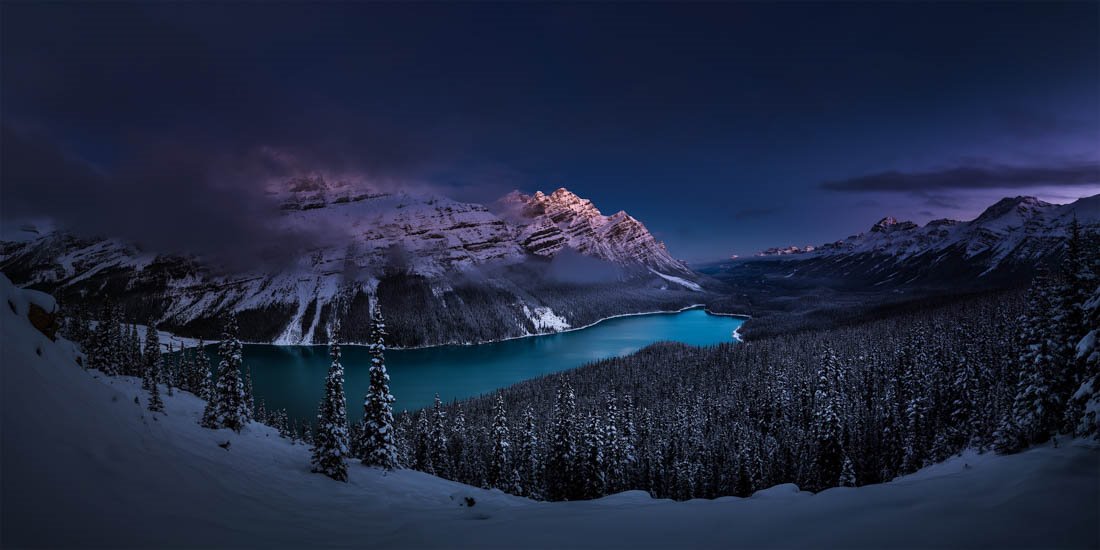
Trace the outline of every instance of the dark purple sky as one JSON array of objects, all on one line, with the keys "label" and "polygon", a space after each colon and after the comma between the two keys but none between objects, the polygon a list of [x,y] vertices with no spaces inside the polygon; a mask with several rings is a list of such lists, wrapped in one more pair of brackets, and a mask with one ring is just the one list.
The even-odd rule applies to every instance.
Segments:
[{"label": "dark purple sky", "polygon": [[885,214],[922,221],[936,217],[970,218],[1001,195],[1030,194],[1061,202],[1100,191],[1100,3],[710,4],[407,5],[334,3],[232,4],[127,4],[4,3],[1,9],[4,221],[36,213],[126,236],[181,233],[183,241],[217,239],[218,231],[249,231],[249,217],[265,215],[253,203],[257,179],[296,170],[357,175],[378,185],[432,187],[460,199],[488,201],[513,188],[531,191],[566,186],[611,213],[623,208],[645,222],[680,258],[698,260],[750,253],[766,246],[817,243],[861,231]]}]

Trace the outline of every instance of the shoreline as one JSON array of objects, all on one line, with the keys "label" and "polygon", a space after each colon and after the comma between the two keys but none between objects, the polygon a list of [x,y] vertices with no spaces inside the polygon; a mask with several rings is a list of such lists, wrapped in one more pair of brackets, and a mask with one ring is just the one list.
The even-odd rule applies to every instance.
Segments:
[{"label": "shoreline", "polygon": [[[549,336],[587,329],[609,320],[628,317],[665,314],[678,314],[689,310],[702,308],[707,315],[740,318],[746,321],[752,319],[752,316],[745,314],[712,312],[705,303],[697,303],[673,310],[659,310],[643,312],[619,314],[601,318],[589,324],[577,327],[571,327],[563,330],[540,333],[533,333],[479,342],[449,343],[407,347],[386,346],[386,350],[402,351],[454,346],[474,346],[542,336]],[[257,342],[241,340],[241,344],[247,345],[294,346],[326,346],[329,344],[277,344],[270,342]],[[181,340],[197,341],[198,339],[180,336],[171,332],[160,330],[160,334],[167,334],[176,339]],[[341,347],[366,347],[371,344],[359,343],[341,343]],[[733,333],[733,340],[740,343],[740,325]],[[219,344],[218,340],[204,341],[206,346]]]}]

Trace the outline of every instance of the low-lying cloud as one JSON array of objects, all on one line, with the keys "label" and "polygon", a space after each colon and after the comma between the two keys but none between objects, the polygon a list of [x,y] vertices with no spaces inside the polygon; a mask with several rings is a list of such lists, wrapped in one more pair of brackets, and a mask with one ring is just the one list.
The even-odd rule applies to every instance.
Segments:
[{"label": "low-lying cloud", "polygon": [[1047,186],[1084,186],[1100,184],[1100,161],[1086,161],[1042,166],[1017,166],[989,164],[961,166],[938,170],[919,172],[888,171],[846,179],[827,181],[821,184],[822,189],[843,192],[905,192],[909,193],[942,190],[986,189],[1008,189]]}]

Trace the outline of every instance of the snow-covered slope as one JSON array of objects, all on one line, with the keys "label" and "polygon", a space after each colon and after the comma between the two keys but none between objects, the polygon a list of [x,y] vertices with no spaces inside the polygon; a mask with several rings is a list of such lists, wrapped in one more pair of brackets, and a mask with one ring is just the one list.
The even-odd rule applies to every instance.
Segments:
[{"label": "snow-covered slope", "polygon": [[106,377],[77,365],[78,350],[65,340],[51,341],[26,322],[27,303],[43,301],[0,278],[0,350],[3,479],[0,488],[0,547],[308,547],[327,546],[389,548],[636,548],[829,547],[833,548],[932,547],[1096,548],[1100,543],[1097,519],[1100,515],[1100,452],[1095,443],[1078,441],[1004,457],[969,453],[886,484],[856,488],[835,488],[813,496],[788,484],[761,491],[751,497],[682,502],[655,500],[637,491],[586,502],[538,503],[406,470],[387,473],[353,464],[347,484],[309,473],[308,449],[279,438],[273,430],[252,423],[239,434],[198,427],[203,402],[188,393],[166,398],[166,414],[148,413],[140,380]]},{"label": "snow-covered slope", "polygon": [[1071,222],[1076,218],[1084,231],[1100,231],[1100,194],[1063,205],[1050,204],[1031,197],[1019,196],[1000,200],[972,221],[934,220],[923,226],[887,217],[874,224],[869,231],[843,240],[803,249],[770,249],[761,255],[784,254],[787,261],[798,262],[799,276],[834,277],[852,277],[875,285],[910,283],[936,279],[963,283],[970,279],[991,276],[1006,276],[1033,269],[1041,263],[1055,260],[1062,252]]},{"label": "snow-covered slope", "polygon": [[[150,315],[164,324],[195,334],[213,335],[211,328],[224,313],[236,312],[248,338],[285,344],[326,342],[337,311],[345,314],[345,321],[356,320],[385,277],[406,276],[412,284],[391,284],[411,302],[428,302],[424,315],[465,317],[492,315],[499,328],[486,329],[484,320],[470,318],[469,325],[488,331],[474,339],[494,339],[546,331],[594,321],[582,315],[550,311],[562,323],[542,323],[546,314],[526,315],[522,312],[546,311],[552,305],[530,286],[522,264],[545,262],[566,248],[613,264],[625,286],[637,289],[675,285],[680,292],[698,291],[697,276],[668,253],[637,220],[622,212],[610,217],[602,216],[592,203],[562,190],[541,198],[538,217],[502,218],[481,205],[458,202],[439,195],[373,192],[320,177],[297,178],[268,191],[281,207],[277,225],[291,234],[319,234],[323,236],[286,262],[234,270],[212,269],[196,258],[156,254],[113,239],[82,239],[56,231],[27,241],[0,243],[0,268],[19,284],[46,289],[73,299],[112,297],[122,300],[130,313],[139,308],[142,321]],[[542,246],[531,240],[543,223],[558,237],[554,246]],[[470,341],[458,332],[411,343],[417,345]],[[452,313],[467,303],[491,303],[493,312]],[[476,280],[480,296],[460,296],[456,288]],[[613,309],[609,314],[632,313]]]}]

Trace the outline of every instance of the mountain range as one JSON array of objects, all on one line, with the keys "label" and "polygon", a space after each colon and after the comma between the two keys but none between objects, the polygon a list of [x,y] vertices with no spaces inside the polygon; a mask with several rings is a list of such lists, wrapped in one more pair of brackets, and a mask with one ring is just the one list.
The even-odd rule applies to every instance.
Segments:
[{"label": "mountain range", "polygon": [[1001,199],[970,221],[943,219],[932,220],[923,226],[887,216],[874,224],[867,232],[817,246],[776,249],[762,253],[765,258],[782,256],[782,265],[787,274],[803,278],[840,278],[863,285],[892,286],[911,284],[990,284],[1027,276],[1040,266],[1056,263],[1062,253],[1072,223],[1075,219],[1083,232],[1100,232],[1100,194],[1062,205],[1047,203],[1034,197],[1020,196]]},{"label": "mountain range", "polygon": [[327,343],[338,318],[346,341],[363,341],[370,300],[379,300],[399,346],[469,343],[555,331],[592,323],[606,316],[683,307],[698,302],[700,276],[674,257],[639,221],[622,211],[605,217],[595,205],[565,189],[531,195],[512,192],[490,206],[459,202],[436,194],[382,193],[313,176],[293,179],[269,191],[280,207],[279,224],[285,228],[324,228],[327,237],[276,269],[266,266],[227,273],[196,256],[144,250],[131,243],[107,237],[87,238],[59,230],[0,245],[0,269],[21,285],[49,291],[68,301],[98,303],[110,298],[122,306],[129,318],[150,319],[181,334],[213,338],[224,314],[236,314],[246,340],[284,344]]}]

